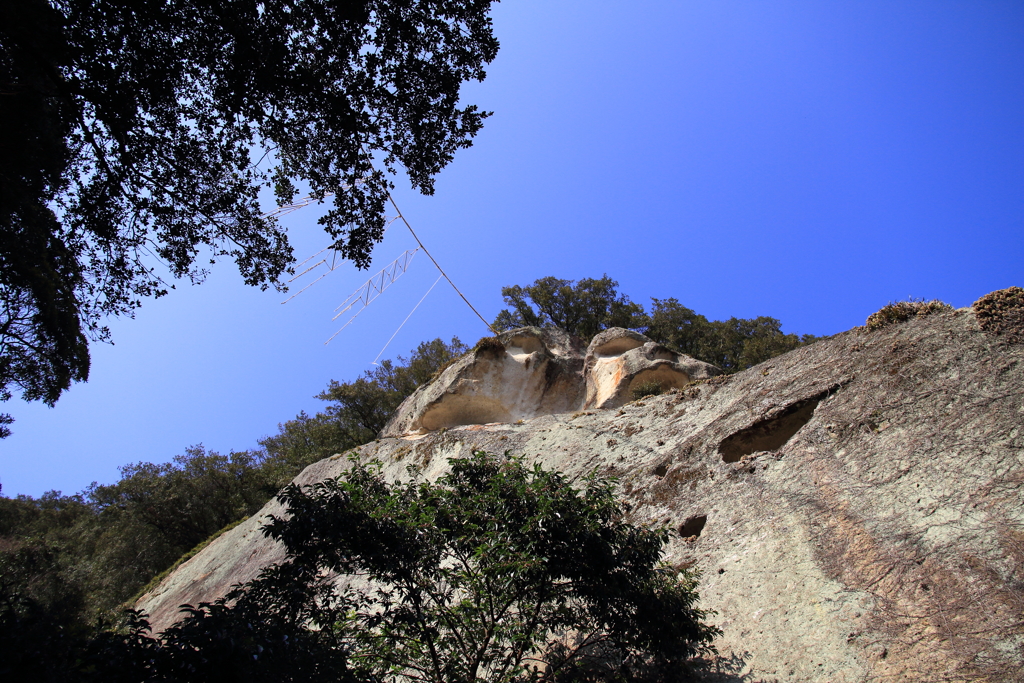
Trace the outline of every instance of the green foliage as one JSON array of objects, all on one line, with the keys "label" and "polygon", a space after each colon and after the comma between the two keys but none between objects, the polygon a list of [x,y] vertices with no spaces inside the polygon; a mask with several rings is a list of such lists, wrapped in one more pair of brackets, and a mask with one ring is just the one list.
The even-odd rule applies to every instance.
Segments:
[{"label": "green foliage", "polygon": [[[719,631],[705,623],[706,613],[695,606],[698,598],[694,576],[671,571],[659,561],[668,531],[634,526],[623,521],[624,507],[613,495],[613,482],[589,476],[578,489],[562,474],[524,465],[521,458],[475,452],[471,458],[450,460],[451,472],[436,482],[389,483],[378,466],[354,463],[344,476],[302,488],[291,485],[280,494],[288,513],[265,526],[264,533],[285,543],[288,558],[215,602],[183,607],[187,616],[154,639],[143,614],[128,610],[124,624],[89,637],[84,631],[62,632],[40,604],[19,603],[0,590],[0,624],[17,628],[0,630],[0,673],[22,680],[102,682],[341,681],[468,683],[642,681],[680,680],[693,656],[714,651],[712,641]],[[355,574],[361,580],[342,589],[337,582]]]},{"label": "green foliage", "polygon": [[266,461],[263,466],[281,487],[306,466],[327,457],[359,446],[374,440],[401,403],[420,386],[430,381],[439,370],[469,350],[456,336],[448,344],[439,338],[420,344],[407,359],[401,356],[395,361],[385,360],[375,369],[368,371],[352,382],[331,381],[327,389],[317,397],[330,403],[327,409],[313,417],[302,413],[295,419],[279,425],[279,433],[258,441],[266,452]]},{"label": "green foliage", "polygon": [[89,527],[78,530],[82,545],[81,552],[93,567],[88,576],[88,589],[97,607],[112,607],[131,597],[152,577],[173,563],[186,552],[228,524],[259,510],[276,491],[274,484],[260,467],[260,454],[245,452],[221,455],[196,445],[167,464],[138,463],[121,468],[122,478],[117,484],[90,487],[85,494],[97,514]]},{"label": "green foliage", "polygon": [[460,148],[469,147],[488,114],[460,101],[462,83],[482,79],[498,48],[489,15],[492,0],[362,0],[355,2],[261,0],[134,2],[123,0],[20,0],[0,3],[0,121],[6,147],[0,159],[0,301],[0,399],[19,387],[27,399],[54,402],[72,381],[85,381],[89,371],[88,338],[107,339],[104,316],[132,312],[143,298],[168,293],[158,268],[165,264],[168,275],[202,281],[206,259],[232,258],[247,285],[276,286],[294,260],[285,231],[260,208],[260,191],[272,187],[278,202],[290,203],[301,185],[317,198],[332,196],[332,208],[319,220],[340,256],[366,268],[372,247],[383,236],[385,203],[399,167],[414,188],[432,194],[434,178]]},{"label": "green foliage", "polygon": [[133,604],[146,593],[155,588],[168,576],[180,566],[196,555],[225,533],[247,520],[250,516],[244,516],[230,523],[176,559],[175,562],[149,580],[147,584],[138,590],[133,597],[123,603],[123,605]]},{"label": "green foliage", "polygon": [[[41,562],[46,565],[54,560],[37,555],[44,552],[36,548],[23,548],[17,557],[6,551],[0,558],[0,681],[39,681],[43,683],[63,683],[89,633],[89,629],[81,617],[81,592],[65,584],[57,572],[43,572],[30,577],[24,574],[25,566]],[[41,587],[38,580],[41,576],[47,585]],[[46,597],[39,598],[39,592],[46,593]],[[36,554],[31,560],[25,556]]]},{"label": "green foliage", "polygon": [[260,466],[260,455],[246,452],[224,456],[196,446],[166,464],[139,463],[121,468],[122,479],[113,485],[93,485],[82,494],[67,497],[53,491],[37,499],[22,496],[14,499],[0,498],[0,563],[7,568],[5,575],[25,577],[15,592],[45,607],[57,601],[49,597],[50,586],[59,585],[77,598],[65,597],[58,602],[75,608],[84,622],[113,609],[135,594],[149,579],[172,564],[192,548],[228,524],[257,511],[278,489]]},{"label": "green foliage", "polygon": [[689,356],[714,364],[729,373],[738,372],[817,340],[813,335],[784,334],[779,319],[763,316],[751,319],[731,318],[725,321],[711,321],[678,303],[675,298],[662,300],[654,299],[645,334],[653,339],[676,349]]},{"label": "green foliage", "polygon": [[588,341],[602,330],[611,327],[635,328],[643,324],[643,307],[630,301],[628,297],[617,293],[618,283],[606,275],[599,279],[566,280],[553,277],[540,278],[531,285],[503,287],[501,291],[505,304],[512,308],[500,311],[493,324],[494,329],[505,330],[526,326],[555,326]]},{"label": "green foliage", "polygon": [[258,440],[266,455],[263,466],[278,487],[283,486],[308,465],[356,446],[355,439],[349,433],[353,430],[346,429],[336,420],[324,413],[318,413],[312,417],[302,411],[294,419],[278,424],[278,433]]},{"label": "green foliage", "polygon": [[458,682],[636,680],[641,672],[664,681],[680,675],[691,656],[708,651],[717,630],[704,623],[692,577],[677,577],[659,563],[667,532],[633,526],[623,521],[623,505],[613,497],[612,482],[588,476],[578,490],[562,474],[524,465],[521,459],[476,452],[471,458],[450,460],[451,472],[434,483],[390,484],[376,468],[354,463],[345,476],[303,488],[291,485],[280,494],[288,514],[269,523],[264,532],[287,545],[289,562],[318,576],[326,572],[359,575],[366,587],[348,590],[349,611],[339,628],[350,638],[351,662],[370,680]]},{"label": "green foliage", "polygon": [[718,336],[709,322],[705,317],[682,305],[674,298],[660,300],[652,297],[653,308],[646,322],[644,333],[652,339],[671,347],[689,356],[703,360],[715,354],[714,350],[719,343]]},{"label": "green foliage", "polygon": [[344,619],[345,603],[332,593],[330,585],[303,567],[288,563],[269,567],[247,585],[234,587],[224,598],[194,607],[183,606],[188,616],[163,632],[159,639],[151,637],[148,623],[138,611],[127,611],[125,622],[119,629],[102,631],[80,650],[81,655],[74,672],[83,683],[164,683],[219,683],[227,681],[318,683],[353,683],[357,680],[348,668],[348,651],[341,635],[333,626]]},{"label": "green foliage", "polygon": [[897,323],[904,322],[915,317],[922,317],[936,313],[952,311],[954,307],[938,300],[927,301],[914,299],[907,301],[891,302],[867,318],[866,325],[869,330],[878,330]]},{"label": "green foliage", "polygon": [[58,492],[50,492],[35,500],[22,496],[15,499],[0,498],[0,680],[9,681],[29,680],[63,682],[63,674],[74,658],[74,652],[89,634],[84,585],[76,577],[74,565],[68,558],[68,549],[74,547],[75,537],[68,530],[90,513],[80,496],[63,496]]}]

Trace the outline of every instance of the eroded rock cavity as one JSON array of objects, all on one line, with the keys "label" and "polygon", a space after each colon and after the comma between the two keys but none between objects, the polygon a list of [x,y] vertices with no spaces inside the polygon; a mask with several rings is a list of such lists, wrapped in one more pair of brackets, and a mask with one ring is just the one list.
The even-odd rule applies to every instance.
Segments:
[{"label": "eroded rock cavity", "polygon": [[684,539],[694,539],[699,537],[705,526],[707,521],[707,515],[699,515],[687,519],[679,528],[679,536]]},{"label": "eroded rock cavity", "polygon": [[499,422],[507,423],[542,415],[573,411],[578,408],[584,398],[581,377],[583,350],[581,341],[555,328],[522,328],[501,334],[497,341],[479,345],[405,400],[382,433],[382,437],[413,435],[463,425]]},{"label": "eroded rock cavity", "polygon": [[833,387],[810,397],[792,403],[769,418],[761,420],[729,436],[720,443],[718,451],[725,463],[739,462],[744,456],[757,452],[779,450],[806,424],[810,421],[819,403],[839,387]]},{"label": "eroded rock cavity", "polygon": [[584,365],[584,373],[586,384],[585,408],[616,408],[632,400],[632,391],[642,384],[657,382],[663,391],[675,388],[681,388],[696,380],[709,378],[723,373],[717,367],[675,352],[641,334],[622,328],[611,328],[598,334],[588,347]]}]

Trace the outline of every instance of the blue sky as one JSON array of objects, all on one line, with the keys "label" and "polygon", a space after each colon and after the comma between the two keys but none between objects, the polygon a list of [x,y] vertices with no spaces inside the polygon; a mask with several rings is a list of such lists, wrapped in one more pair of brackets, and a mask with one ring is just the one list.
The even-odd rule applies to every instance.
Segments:
[{"label": "blue sky", "polygon": [[[713,319],[770,315],[781,319],[786,332],[830,334],[852,328],[888,301],[925,296],[964,307],[991,290],[1024,284],[1024,2],[957,2],[741,2],[508,0],[493,12],[501,50],[484,83],[466,88],[466,99],[494,112],[475,143],[441,174],[433,197],[413,195],[402,178],[395,198],[432,253],[488,320],[501,309],[500,287],[551,275],[570,279],[611,275],[634,301],[672,297]],[[73,387],[53,409],[13,400],[3,408],[15,416],[14,435],[0,443],[0,484],[5,495],[79,491],[93,481],[114,482],[121,464],[166,461],[195,443],[223,452],[250,448],[301,410],[314,413],[322,404],[313,397],[332,379],[352,380],[367,368],[438,274],[420,253],[406,273],[329,345],[324,344],[343,321],[331,322],[334,306],[415,242],[396,224],[376,251],[370,272],[343,266],[284,306],[282,294],[245,288],[230,263],[221,263],[207,283],[144,304],[135,318],[112,321],[115,345],[94,345],[91,380]],[[488,331],[447,285],[438,285],[392,341],[383,357],[406,354],[421,340],[457,336],[470,344]],[[309,207],[285,217],[301,259],[329,242],[316,226],[317,208]]]}]

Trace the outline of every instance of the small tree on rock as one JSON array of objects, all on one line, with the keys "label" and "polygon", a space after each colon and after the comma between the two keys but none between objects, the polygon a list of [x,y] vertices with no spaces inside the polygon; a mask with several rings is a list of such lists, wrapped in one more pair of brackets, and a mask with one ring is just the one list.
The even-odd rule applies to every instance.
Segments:
[{"label": "small tree on rock", "polygon": [[610,327],[636,328],[645,325],[644,308],[617,292],[618,282],[605,275],[599,279],[586,278],[576,281],[550,277],[539,278],[532,285],[503,287],[501,293],[508,308],[499,313],[493,324],[496,329],[506,330],[524,326],[555,326],[588,341],[599,332]]}]

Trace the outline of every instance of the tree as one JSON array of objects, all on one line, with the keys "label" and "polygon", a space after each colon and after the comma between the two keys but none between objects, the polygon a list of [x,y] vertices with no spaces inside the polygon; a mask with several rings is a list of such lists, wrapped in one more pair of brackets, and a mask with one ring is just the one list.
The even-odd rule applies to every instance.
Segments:
[{"label": "tree", "polygon": [[618,283],[605,275],[600,279],[565,280],[553,277],[544,277],[525,287],[516,285],[502,288],[501,293],[506,304],[512,308],[500,311],[493,324],[496,329],[506,330],[524,326],[555,326],[588,341],[599,332],[610,327],[634,328],[643,325],[644,319],[643,307],[630,301],[628,297],[617,293]]},{"label": "tree", "polygon": [[121,467],[121,479],[113,485],[91,485],[84,494],[95,513],[94,519],[74,530],[80,547],[76,553],[81,563],[92,568],[85,578],[93,607],[97,611],[112,608],[133,596],[153,577],[169,567],[186,553],[230,524],[258,511],[278,491],[274,481],[260,466],[261,454],[242,451],[225,455],[205,450],[201,445],[188,448],[170,463],[158,464],[141,462]]},{"label": "tree", "polygon": [[22,496],[12,499],[0,497],[0,680],[11,681],[29,680],[56,683],[66,680],[67,670],[91,632],[89,620],[85,615],[86,590],[75,571],[74,563],[69,560],[68,546],[76,540],[68,531],[84,517],[91,516],[89,509],[80,496],[63,496],[58,492],[49,492],[36,500]]},{"label": "tree", "polygon": [[695,358],[714,364],[729,373],[738,372],[817,340],[813,335],[786,334],[781,331],[781,320],[766,316],[749,319],[731,318],[725,321],[711,321],[680,304],[675,298],[661,300],[652,298],[653,308],[644,334]]},{"label": "tree", "polygon": [[262,683],[355,683],[359,680],[348,666],[349,649],[345,641],[344,632],[334,627],[344,620],[348,603],[333,593],[331,584],[311,570],[291,563],[264,569],[255,580],[233,589],[215,603],[185,608],[186,617],[160,634],[160,639],[153,638],[147,621],[141,613],[130,609],[119,629],[100,632],[84,647],[79,647],[79,662],[71,675],[83,683],[220,683],[227,681]]},{"label": "tree", "polygon": [[[246,452],[223,455],[195,446],[166,464],[138,463],[122,467],[120,481],[109,485],[93,485],[80,494],[65,496],[51,491],[36,499],[24,496],[11,499],[0,497],[0,567],[8,577],[25,576],[17,592],[43,606],[59,604],[62,610],[77,613],[76,620],[86,624],[132,597],[148,581],[222,528],[257,511],[279,490],[275,480],[261,468],[262,454]],[[79,598],[51,599],[53,591],[46,586],[58,586]]]},{"label": "tree", "polygon": [[695,580],[659,564],[667,531],[633,526],[623,520],[624,506],[613,495],[613,483],[590,475],[577,489],[560,473],[527,467],[521,459],[476,452],[470,458],[450,460],[451,471],[436,482],[388,483],[378,468],[354,462],[346,475],[303,488],[291,484],[280,495],[288,511],[265,526],[264,533],[285,543],[289,564],[323,575],[358,576],[360,581],[347,587],[348,612],[341,627],[348,637],[351,666],[369,680],[455,682],[642,680],[641,674],[656,680],[674,680],[694,655],[709,650],[718,630],[704,623],[706,613],[696,607]]},{"label": "tree", "polygon": [[706,361],[715,355],[716,336],[707,318],[682,305],[674,298],[660,300],[652,297],[653,307],[644,330],[644,334],[657,341],[676,349],[689,356]]},{"label": "tree", "polygon": [[108,0],[22,0],[0,4],[0,236],[0,399],[20,387],[23,397],[53,404],[72,383],[89,377],[89,341],[109,338],[103,316],[131,313],[144,298],[167,293],[166,275],[202,281],[205,262],[233,258],[246,284],[276,287],[294,259],[285,231],[260,208],[260,189],[272,188],[279,203],[291,202],[301,184],[318,200],[333,194],[333,206],[320,221],[339,254],[366,268],[373,245],[381,239],[391,174],[401,165],[413,188],[432,193],[434,176],[478,133],[487,114],[458,100],[463,82],[482,79],[498,48],[488,14],[492,0],[226,0],[221,2]]}]

